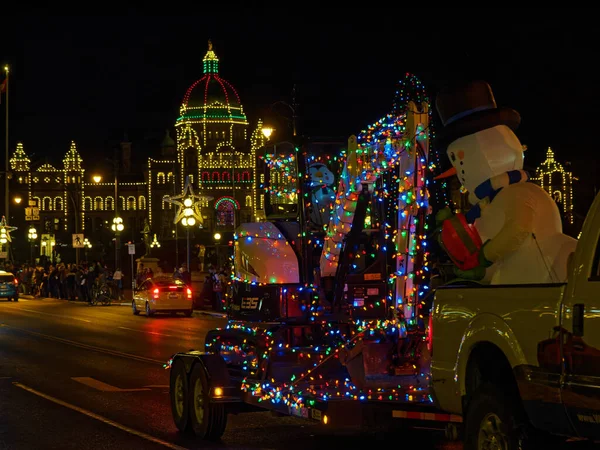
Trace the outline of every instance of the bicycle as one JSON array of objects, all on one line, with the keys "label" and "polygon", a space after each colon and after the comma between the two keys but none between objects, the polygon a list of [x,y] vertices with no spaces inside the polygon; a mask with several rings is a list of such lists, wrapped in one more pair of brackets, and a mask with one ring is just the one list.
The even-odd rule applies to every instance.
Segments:
[{"label": "bicycle", "polygon": [[110,306],[115,298],[114,294],[115,290],[113,286],[108,282],[103,282],[101,283],[97,282],[92,286],[91,299],[91,305],[96,306],[99,302],[104,306]]}]

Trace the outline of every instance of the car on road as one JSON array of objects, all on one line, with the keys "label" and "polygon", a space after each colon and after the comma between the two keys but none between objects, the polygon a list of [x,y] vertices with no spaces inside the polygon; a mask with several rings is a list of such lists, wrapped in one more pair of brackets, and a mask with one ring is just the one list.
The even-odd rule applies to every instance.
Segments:
[{"label": "car on road", "polygon": [[17,302],[19,298],[18,287],[18,280],[13,273],[4,271],[0,271],[0,298],[6,298],[9,302],[11,299]]},{"label": "car on road", "polygon": [[193,301],[192,290],[180,279],[169,276],[160,276],[146,280],[134,291],[132,303],[133,314],[138,316],[141,311],[145,312],[146,316],[150,317],[157,313],[173,313],[182,312],[188,317],[192,315],[193,311]]}]

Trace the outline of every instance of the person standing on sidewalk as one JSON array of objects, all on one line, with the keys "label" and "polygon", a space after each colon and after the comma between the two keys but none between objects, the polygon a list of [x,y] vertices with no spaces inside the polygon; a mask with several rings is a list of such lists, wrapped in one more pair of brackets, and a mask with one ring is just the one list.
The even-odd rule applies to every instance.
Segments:
[{"label": "person standing on sidewalk", "polygon": [[113,282],[115,286],[116,290],[115,295],[117,300],[122,300],[122,286],[123,288],[122,282],[123,274],[120,268],[117,268],[113,274]]}]

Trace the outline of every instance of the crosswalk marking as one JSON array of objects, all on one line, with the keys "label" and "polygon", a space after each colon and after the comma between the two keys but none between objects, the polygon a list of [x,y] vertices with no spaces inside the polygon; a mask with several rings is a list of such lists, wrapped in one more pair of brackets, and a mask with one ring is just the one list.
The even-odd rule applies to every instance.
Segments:
[{"label": "crosswalk marking", "polygon": [[72,377],[71,379],[100,391],[105,392],[130,392],[147,391],[152,390],[149,388],[138,388],[124,389],[113,386],[90,377]]}]

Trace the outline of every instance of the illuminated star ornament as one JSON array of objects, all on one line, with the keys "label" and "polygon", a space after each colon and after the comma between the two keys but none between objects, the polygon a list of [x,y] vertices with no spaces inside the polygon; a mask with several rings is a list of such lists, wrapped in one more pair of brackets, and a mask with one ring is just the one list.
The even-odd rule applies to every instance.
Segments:
[{"label": "illuminated star ornament", "polygon": [[[213,197],[195,194],[192,186],[190,182],[189,176],[187,176],[185,185],[182,194],[175,196],[167,197],[163,198],[166,202],[177,205],[179,208],[177,212],[173,223],[176,224],[183,220],[191,222],[191,218],[195,219],[200,226],[203,222],[202,215],[200,209],[200,204],[204,201],[208,201],[213,199]],[[190,225],[194,225],[193,221]]]},{"label": "illuminated star ornament", "polygon": [[2,218],[0,221],[0,244],[5,244],[12,241],[10,234],[13,231],[17,230],[17,227],[12,227],[7,225],[5,216],[2,216]]}]

